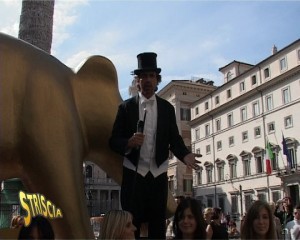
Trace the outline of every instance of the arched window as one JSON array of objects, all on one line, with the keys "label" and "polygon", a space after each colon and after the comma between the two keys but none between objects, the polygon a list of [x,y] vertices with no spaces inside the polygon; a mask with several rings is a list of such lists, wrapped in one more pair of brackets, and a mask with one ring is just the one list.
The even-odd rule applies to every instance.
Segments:
[{"label": "arched window", "polygon": [[251,174],[251,170],[250,163],[251,153],[250,153],[246,151],[242,151],[240,154],[241,157],[243,162],[243,170],[244,176],[250,176]]},{"label": "arched window", "polygon": [[86,168],[86,178],[92,178],[93,176],[93,169],[91,165],[87,165]]},{"label": "arched window", "polygon": [[234,155],[233,154],[229,154],[226,158],[228,162],[229,165],[229,169],[230,179],[236,178],[237,176],[237,162],[238,158]]}]

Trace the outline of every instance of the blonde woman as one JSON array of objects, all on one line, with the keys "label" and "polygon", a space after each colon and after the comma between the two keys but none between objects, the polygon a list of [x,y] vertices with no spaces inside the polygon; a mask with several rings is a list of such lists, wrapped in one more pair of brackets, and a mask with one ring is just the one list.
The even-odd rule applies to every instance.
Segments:
[{"label": "blonde woman", "polygon": [[208,207],[204,209],[203,214],[204,219],[206,223],[206,227],[209,223],[210,224],[213,213],[213,208],[209,207]]},{"label": "blonde woman", "polygon": [[133,224],[132,221],[132,217],[131,213],[128,212],[123,210],[112,210],[105,214],[103,221],[101,225],[101,230],[100,239],[135,239],[135,234],[136,228]]}]

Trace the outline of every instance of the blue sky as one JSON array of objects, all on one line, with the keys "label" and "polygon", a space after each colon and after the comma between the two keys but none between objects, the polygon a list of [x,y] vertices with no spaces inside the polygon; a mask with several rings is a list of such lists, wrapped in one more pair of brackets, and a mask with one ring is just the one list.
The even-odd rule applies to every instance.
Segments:
[{"label": "blue sky", "polygon": [[[128,97],[128,87],[133,79],[129,73],[137,67],[136,54],[147,51],[155,51],[158,55],[158,67],[162,68],[162,82],[158,89],[160,89],[172,80],[190,79],[194,77],[203,77],[214,81],[217,86],[223,84],[223,78],[218,69],[235,60],[255,64],[270,56],[272,47],[275,44],[279,50],[300,38],[300,1],[204,1],[196,0],[190,1],[168,0],[162,1],[90,0],[56,0],[55,5],[52,54],[69,67],[74,68],[86,58],[92,55],[102,55],[110,59],[115,65],[118,75],[120,93],[124,99]],[[0,31],[17,37],[22,0],[0,0]]]}]

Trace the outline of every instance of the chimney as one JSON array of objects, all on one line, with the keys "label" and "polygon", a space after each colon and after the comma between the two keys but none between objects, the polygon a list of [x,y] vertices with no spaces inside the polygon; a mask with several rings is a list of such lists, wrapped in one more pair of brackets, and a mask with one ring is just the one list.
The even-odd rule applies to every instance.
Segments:
[{"label": "chimney", "polygon": [[277,47],[274,45],[273,44],[272,51],[272,55],[276,54],[277,52]]}]

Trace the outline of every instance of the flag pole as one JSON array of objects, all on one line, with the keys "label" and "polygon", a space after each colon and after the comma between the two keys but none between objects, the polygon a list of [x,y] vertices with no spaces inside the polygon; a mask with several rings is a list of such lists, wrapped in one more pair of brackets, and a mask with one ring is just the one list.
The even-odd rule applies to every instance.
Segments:
[{"label": "flag pole", "polygon": [[267,164],[266,160],[267,160],[266,158],[268,154],[267,155],[269,141],[267,136],[265,136],[266,141],[265,142],[265,152],[264,161],[266,165],[267,184],[268,194],[268,202],[270,202],[270,194],[271,194],[269,182],[269,174],[267,168]]},{"label": "flag pole", "polygon": [[[282,162],[285,169],[287,169],[287,167],[284,162],[284,163],[283,154],[282,154],[282,151],[280,151],[280,156],[281,156]],[[277,140],[276,134],[273,135],[275,136],[275,139],[278,146],[281,146],[278,144],[278,140]],[[282,132],[282,131],[281,131]],[[282,134],[283,134],[283,133]]]}]

